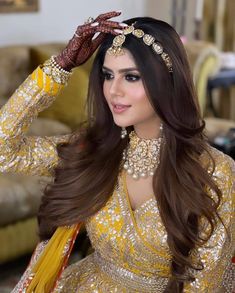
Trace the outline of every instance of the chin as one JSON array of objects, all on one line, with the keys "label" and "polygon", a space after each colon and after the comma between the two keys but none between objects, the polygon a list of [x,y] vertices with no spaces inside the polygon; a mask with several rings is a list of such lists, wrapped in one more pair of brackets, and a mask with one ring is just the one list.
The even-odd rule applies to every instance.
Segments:
[{"label": "chin", "polygon": [[128,123],[117,121],[114,120],[114,123],[119,127],[125,127],[125,128],[134,125],[132,123]]},{"label": "chin", "polygon": [[117,126],[122,127],[126,127],[124,128],[131,126],[135,125],[135,123],[139,120],[137,119],[130,119],[130,115],[126,115],[125,118],[123,115],[122,117],[118,115],[116,116],[114,113],[113,118],[114,122]]}]

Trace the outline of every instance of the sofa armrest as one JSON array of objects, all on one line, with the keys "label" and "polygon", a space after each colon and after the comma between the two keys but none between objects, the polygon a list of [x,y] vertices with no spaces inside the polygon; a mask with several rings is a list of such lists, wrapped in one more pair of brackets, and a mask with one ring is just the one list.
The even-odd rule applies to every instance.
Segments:
[{"label": "sofa armrest", "polygon": [[[40,113],[38,117],[45,117],[60,121],[70,126],[73,130],[77,129],[78,125],[86,120],[86,103],[88,84],[88,80],[91,67],[93,62],[93,58],[90,58],[87,62],[73,70],[73,73],[69,81],[67,86],[61,92],[51,106]],[[33,46],[30,51],[32,66],[34,68],[40,64],[41,64],[52,55],[56,55],[64,48],[66,44],[60,43],[50,43],[42,45]]]},{"label": "sofa armrest", "polygon": [[212,76],[218,72],[220,68],[221,64],[220,56],[219,51],[214,44],[203,41],[193,40],[195,41],[189,41],[184,44],[188,57],[190,66],[192,71],[193,77],[194,82],[198,96],[200,108],[201,108],[202,114],[205,114],[206,107],[207,91],[207,86],[208,78]]}]

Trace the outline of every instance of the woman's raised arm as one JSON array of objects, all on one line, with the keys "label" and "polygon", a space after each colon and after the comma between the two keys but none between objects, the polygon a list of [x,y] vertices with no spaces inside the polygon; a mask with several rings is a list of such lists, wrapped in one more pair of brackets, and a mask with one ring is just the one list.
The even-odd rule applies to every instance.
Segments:
[{"label": "woman's raised arm", "polygon": [[[26,136],[26,133],[33,120],[37,117],[38,113],[51,105],[62,88],[69,78],[72,69],[86,62],[94,52],[103,40],[106,33],[119,34],[114,30],[124,28],[117,22],[110,21],[109,18],[120,15],[120,12],[110,12],[100,15],[95,19],[78,27],[74,35],[65,48],[59,55],[50,59],[42,66],[37,68],[15,92],[9,100],[0,110],[0,172],[9,172],[48,176],[52,175],[53,169],[58,164],[58,156],[56,146],[59,143],[68,141],[69,135],[48,137],[36,137]],[[97,32],[99,34],[95,39],[94,36]]]},{"label": "woman's raised arm", "polygon": [[46,75],[39,66],[15,92],[9,100],[0,110],[0,172],[8,172],[36,175],[50,176],[53,168],[57,163],[58,159],[56,148],[56,144],[67,141],[69,135],[46,137],[40,137],[26,136],[26,133],[33,120],[37,117],[38,113],[52,104],[56,96],[60,91],[64,85],[54,82],[52,78]]}]

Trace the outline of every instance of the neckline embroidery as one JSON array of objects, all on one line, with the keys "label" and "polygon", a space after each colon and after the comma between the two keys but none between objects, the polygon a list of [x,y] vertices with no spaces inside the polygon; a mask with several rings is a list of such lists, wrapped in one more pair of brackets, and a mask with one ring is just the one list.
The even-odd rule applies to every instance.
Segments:
[{"label": "neckline embroidery", "polygon": [[152,197],[153,198],[150,198],[145,201],[135,209],[132,208],[129,196],[129,193],[127,187],[126,176],[124,171],[123,171],[120,177],[121,177],[122,183],[124,188],[123,192],[124,190],[125,197],[128,204],[130,210],[134,215],[142,211],[143,212],[150,206],[154,206],[156,203],[156,199]]},{"label": "neckline embroidery", "polygon": [[[165,260],[170,259],[171,259],[171,255],[166,255],[166,253],[164,253],[164,257],[161,252],[159,250],[146,240],[143,236],[140,231],[140,228],[137,223],[137,218],[134,211],[132,210],[129,199],[126,192],[125,179],[123,171],[119,176],[116,192],[117,197],[121,208],[121,212],[124,218],[126,217],[130,218],[126,221],[129,222],[128,227],[129,233],[133,234],[129,237],[132,242],[136,245],[136,240],[137,238],[141,239],[143,245],[152,253],[156,254],[162,258],[163,256]],[[157,202],[151,201],[150,203],[146,201],[138,208],[138,212],[142,212],[144,213],[146,209],[148,209],[152,207],[152,203],[154,203],[158,211],[158,209],[156,203]],[[145,206],[144,210],[140,209],[144,204]]]}]

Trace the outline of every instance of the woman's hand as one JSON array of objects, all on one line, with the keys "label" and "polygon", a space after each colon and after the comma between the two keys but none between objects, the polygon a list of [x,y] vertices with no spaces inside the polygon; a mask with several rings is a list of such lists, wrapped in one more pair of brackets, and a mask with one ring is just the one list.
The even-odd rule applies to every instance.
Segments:
[{"label": "woman's hand", "polygon": [[[68,71],[86,62],[92,55],[104,39],[106,34],[109,33],[116,35],[121,32],[119,30],[123,29],[124,25],[117,22],[112,21],[108,20],[113,17],[120,16],[121,12],[114,12],[105,13],[98,16],[95,20],[90,23],[86,23],[78,27],[73,37],[69,42],[65,49],[57,56],[55,58],[56,63],[60,65],[64,69]],[[101,33],[93,40],[94,35],[98,32]]]}]

